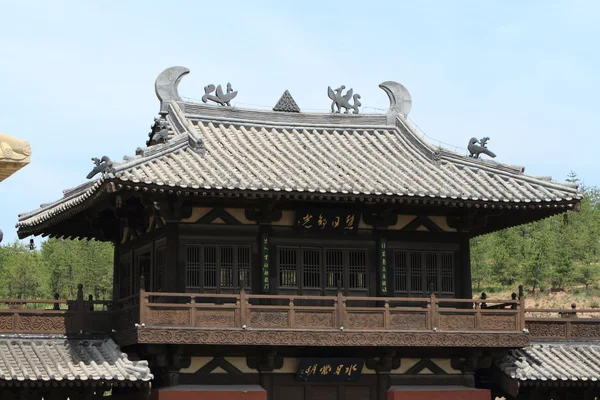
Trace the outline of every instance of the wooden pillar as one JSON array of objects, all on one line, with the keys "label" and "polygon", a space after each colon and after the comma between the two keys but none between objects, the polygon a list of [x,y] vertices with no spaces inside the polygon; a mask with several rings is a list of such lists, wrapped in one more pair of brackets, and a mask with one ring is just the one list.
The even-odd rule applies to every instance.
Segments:
[{"label": "wooden pillar", "polygon": [[460,262],[458,270],[460,271],[460,293],[457,293],[457,297],[462,298],[468,299],[472,298],[471,266],[470,257],[470,238],[468,234],[462,234],[460,237],[460,251],[459,262]]},{"label": "wooden pillar", "polygon": [[185,259],[179,259],[179,250],[178,224],[174,223],[167,223],[166,228],[165,226],[167,239],[166,248],[166,265],[165,272],[166,276],[165,280],[166,292],[185,292]]}]

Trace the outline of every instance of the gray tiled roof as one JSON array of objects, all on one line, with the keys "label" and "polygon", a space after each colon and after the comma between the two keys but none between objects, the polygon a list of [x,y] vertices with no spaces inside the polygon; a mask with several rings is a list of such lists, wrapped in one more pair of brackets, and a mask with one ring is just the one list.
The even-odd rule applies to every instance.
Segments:
[{"label": "gray tiled roof", "polygon": [[138,186],[148,185],[158,189],[218,192],[232,191],[252,194],[342,196],[374,197],[388,199],[411,199],[443,202],[477,202],[500,208],[506,204],[529,207],[562,207],[576,203],[581,197],[574,186],[523,174],[523,168],[465,156],[428,145],[401,116],[391,119],[385,115],[350,115],[259,111],[171,101],[168,106],[169,142],[146,148],[142,153],[113,164],[114,169],[106,173],[95,183],[82,186],[65,194],[65,198],[19,217],[18,229],[26,231],[58,216],[63,220],[74,205],[80,210],[89,206],[100,190],[117,190],[109,185]]},{"label": "gray tiled roof", "polygon": [[519,381],[596,381],[600,379],[600,344],[580,343],[536,343],[522,349],[513,350],[496,365],[506,374]]},{"label": "gray tiled roof", "polygon": [[119,348],[111,339],[103,340],[80,340],[61,338],[27,337],[0,337],[0,380],[32,381],[67,380],[65,381],[85,380],[122,381],[126,382],[135,381],[148,381],[153,378],[146,361],[135,361],[129,360],[127,354],[121,352]]}]

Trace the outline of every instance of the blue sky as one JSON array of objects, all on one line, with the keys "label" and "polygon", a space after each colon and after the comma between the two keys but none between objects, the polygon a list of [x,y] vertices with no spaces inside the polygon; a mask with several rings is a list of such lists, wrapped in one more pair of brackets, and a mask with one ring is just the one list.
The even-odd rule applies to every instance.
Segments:
[{"label": "blue sky", "polygon": [[387,96],[376,85],[388,79],[405,84],[414,99],[410,117],[430,138],[431,144],[448,143],[464,149],[469,138],[490,136],[488,147],[498,155],[496,161],[525,166],[528,174],[550,176],[562,182],[573,169],[587,185],[600,185],[600,124],[598,116],[600,89],[600,2],[592,1],[330,1],[101,1],[2,1],[0,41],[0,131],[29,141],[32,146],[32,163],[0,184],[0,224],[6,243],[14,240],[18,212],[30,211],[62,196],[62,190],[83,183],[92,166],[91,158],[106,155],[117,161],[145,143],[149,128],[160,107],[153,88],[154,78],[166,67],[182,64],[193,71],[180,83],[181,96],[200,100],[205,85],[231,82],[238,95],[233,104],[239,107],[272,107],[287,88],[303,110],[327,110],[330,102],[325,89],[343,84],[361,94],[364,112],[388,108]]}]

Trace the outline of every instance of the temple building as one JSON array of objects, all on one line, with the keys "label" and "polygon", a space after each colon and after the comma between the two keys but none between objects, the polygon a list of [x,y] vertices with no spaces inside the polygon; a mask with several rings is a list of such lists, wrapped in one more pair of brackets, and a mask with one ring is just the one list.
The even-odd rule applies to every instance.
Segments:
[{"label": "temple building", "polygon": [[[76,300],[51,300],[54,310],[19,308],[0,310],[0,330],[7,338],[0,366],[0,392],[16,394],[11,379],[33,387],[66,383],[94,388],[72,392],[70,396],[98,396],[110,388],[114,396],[152,396],[157,400],[210,398],[288,400],[330,399],[334,400],[536,398],[594,398],[600,376],[600,319],[578,317],[587,310],[539,315],[526,308],[522,289],[508,299],[472,298],[469,242],[472,237],[578,209],[581,197],[575,186],[525,174],[523,167],[496,162],[485,137],[468,141],[468,155],[430,146],[406,120],[413,104],[407,88],[391,80],[379,84],[391,102],[386,114],[362,114],[359,94],[343,86],[328,89],[332,112],[304,113],[287,89],[271,111],[244,109],[230,106],[239,93],[230,85],[206,85],[201,103],[182,100],[178,93],[179,82],[190,70],[176,66],[161,72],[154,85],[161,105],[145,145],[118,161],[99,154],[85,184],[65,191],[61,199],[19,216],[18,235],[106,240],[115,244],[113,297],[100,312],[81,290]],[[52,349],[65,347],[59,357]],[[67,394],[56,390],[56,399]]]}]

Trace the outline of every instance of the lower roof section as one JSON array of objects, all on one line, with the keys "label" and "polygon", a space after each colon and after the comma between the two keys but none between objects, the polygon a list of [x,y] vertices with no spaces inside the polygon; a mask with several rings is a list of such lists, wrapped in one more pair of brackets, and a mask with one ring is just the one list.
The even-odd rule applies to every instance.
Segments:
[{"label": "lower roof section", "polygon": [[45,335],[29,336],[19,335],[0,336],[0,384],[5,384],[11,381],[26,381],[32,383],[39,383],[49,381],[97,381],[119,383],[143,382],[150,381],[153,377],[146,361],[138,361],[130,360],[127,354],[123,353],[112,339],[92,339],[88,340],[70,339],[65,337]]},{"label": "lower roof section", "polygon": [[546,343],[538,342],[524,348],[509,351],[508,355],[496,364],[503,372],[521,383],[547,383],[576,381],[581,382],[597,382],[600,378],[600,342],[564,342]]}]

